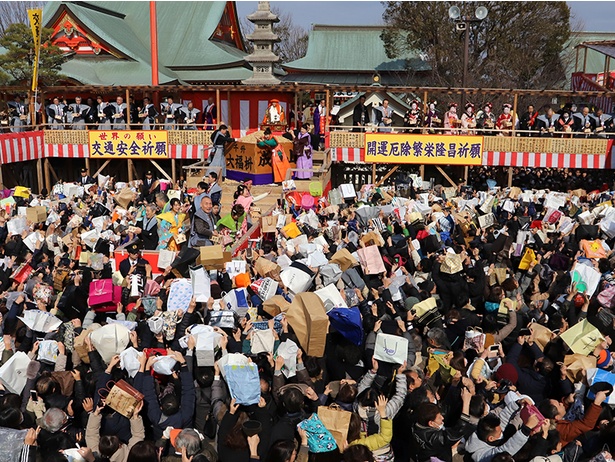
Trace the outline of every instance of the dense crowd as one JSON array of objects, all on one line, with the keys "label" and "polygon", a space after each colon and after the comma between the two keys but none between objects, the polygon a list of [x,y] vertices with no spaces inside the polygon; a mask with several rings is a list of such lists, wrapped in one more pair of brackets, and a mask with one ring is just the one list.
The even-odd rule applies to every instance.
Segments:
[{"label": "dense crowd", "polygon": [[[56,185],[51,192],[36,196],[21,186],[0,202],[0,279],[3,346],[0,371],[0,460],[156,462],[314,461],[517,462],[611,461],[613,356],[609,350],[615,327],[615,283],[612,250],[615,240],[615,214],[609,178],[554,184],[541,182],[545,171],[524,171],[526,177],[541,179],[510,188],[498,187],[489,170],[482,170],[473,184],[450,188],[431,186],[415,176],[396,188],[342,185],[319,198],[288,190],[271,216],[259,217],[249,183],[238,185],[230,214],[220,213],[221,192],[214,172],[193,191],[153,179],[150,171],[145,179],[127,185],[106,177],[90,178],[85,170],[77,182]],[[568,178],[568,174],[550,172],[548,178]],[[252,234],[259,219],[262,232]]]}]

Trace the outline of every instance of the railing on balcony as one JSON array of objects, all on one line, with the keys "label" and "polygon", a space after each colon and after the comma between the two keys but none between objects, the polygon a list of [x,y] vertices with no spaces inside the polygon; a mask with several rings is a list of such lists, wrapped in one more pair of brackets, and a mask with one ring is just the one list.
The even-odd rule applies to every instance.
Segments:
[{"label": "railing on balcony", "polygon": [[[517,136],[484,136],[483,151],[488,152],[520,152],[543,153],[585,154],[606,155],[609,144],[609,140],[605,138],[558,138],[531,136],[533,137]],[[350,131],[352,127],[338,127],[349,130],[334,130],[329,133],[329,146],[333,148],[348,148],[363,149],[365,145],[365,133]],[[402,132],[409,129],[406,127],[398,127],[393,130]],[[476,130],[477,134],[481,135],[480,130]],[[442,131],[450,131],[450,129],[442,129]]]}]

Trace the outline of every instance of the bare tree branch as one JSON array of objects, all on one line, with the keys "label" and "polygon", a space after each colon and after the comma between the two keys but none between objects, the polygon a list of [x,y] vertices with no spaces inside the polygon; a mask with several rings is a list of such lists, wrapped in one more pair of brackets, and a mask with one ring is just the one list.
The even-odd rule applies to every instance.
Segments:
[{"label": "bare tree branch", "polygon": [[4,36],[7,28],[12,24],[19,23],[29,24],[27,10],[35,8],[43,8],[45,1],[33,1],[27,0],[25,1],[6,1],[0,2],[0,39]]}]

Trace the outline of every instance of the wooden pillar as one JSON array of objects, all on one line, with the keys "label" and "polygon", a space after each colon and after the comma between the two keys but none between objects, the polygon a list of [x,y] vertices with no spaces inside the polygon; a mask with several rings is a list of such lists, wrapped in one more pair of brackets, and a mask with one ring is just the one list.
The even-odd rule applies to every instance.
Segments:
[{"label": "wooden pillar", "polygon": [[85,167],[88,171],[88,175],[89,175],[91,171],[90,170],[90,161],[89,157],[86,157],[85,160]]},{"label": "wooden pillar", "polygon": [[603,86],[606,87],[608,86],[608,78],[609,58],[606,54],[605,56],[604,63],[604,75]]},{"label": "wooden pillar", "polygon": [[216,90],[216,100],[217,120],[217,124],[218,126],[222,123],[221,118],[222,112],[221,114],[220,97],[220,91],[218,87]]},{"label": "wooden pillar", "polygon": [[575,72],[579,71],[578,70],[579,53],[579,49],[580,48],[576,47],[575,62]]},{"label": "wooden pillar", "polygon": [[516,125],[515,122],[515,118],[517,118],[518,102],[518,93],[514,93],[513,110],[513,119],[512,136],[515,136],[515,129]]},{"label": "wooden pillar", "polygon": [[44,164],[44,169],[45,187],[48,191],[49,193],[51,190],[51,179],[50,168],[49,159],[45,159]]},{"label": "wooden pillar", "polygon": [[43,190],[43,176],[42,159],[39,158],[37,161],[37,172],[38,188],[38,192],[40,195],[42,188]]},{"label": "wooden pillar", "polygon": [[133,163],[132,159],[127,159],[128,169],[128,182],[134,181],[133,180]]},{"label": "wooden pillar", "polygon": [[[427,111],[428,107],[428,102],[427,100],[428,96],[428,92],[426,89],[423,93],[423,115],[425,115]],[[421,126],[423,123],[423,121],[421,121]]]},{"label": "wooden pillar", "polygon": [[30,119],[30,124],[33,128],[36,124],[36,114],[35,107],[34,96],[29,90],[28,92],[29,109]]},{"label": "wooden pillar", "polygon": [[129,131],[131,122],[130,117],[130,93],[128,89],[126,89],[126,98],[125,96],[127,115],[127,128]]},{"label": "wooden pillar", "polygon": [[508,168],[508,186],[509,188],[512,187],[513,173],[513,168],[512,166]]},{"label": "wooden pillar", "polygon": [[583,66],[583,73],[587,72],[586,71],[587,57],[587,47],[584,47],[584,51]]},{"label": "wooden pillar", "polygon": [[421,164],[419,168],[419,174],[422,180],[425,180],[425,176],[424,178],[425,172],[425,165]]},{"label": "wooden pillar", "polygon": [[171,160],[171,165],[172,177],[173,187],[175,187],[176,181],[177,183],[176,170],[176,160],[177,159],[173,158]]},{"label": "wooden pillar", "polygon": [[464,169],[464,180],[466,184],[467,185],[469,173],[469,166],[466,165]]},{"label": "wooden pillar", "polygon": [[372,163],[372,179],[371,183],[374,184],[376,183],[376,162]]}]

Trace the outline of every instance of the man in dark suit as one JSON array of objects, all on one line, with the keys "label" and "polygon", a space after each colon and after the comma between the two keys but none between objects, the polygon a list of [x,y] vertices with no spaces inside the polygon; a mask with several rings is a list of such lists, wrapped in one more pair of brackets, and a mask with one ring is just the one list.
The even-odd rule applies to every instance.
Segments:
[{"label": "man in dark suit", "polygon": [[141,197],[149,203],[154,202],[154,197],[156,193],[160,192],[158,180],[154,178],[151,169],[145,172],[145,177],[141,186]]},{"label": "man in dark suit", "polygon": [[128,254],[128,258],[122,261],[119,266],[119,270],[124,278],[130,274],[145,274],[145,267],[148,263],[146,259],[141,258],[139,248],[137,244],[132,244],[127,248]]},{"label": "man in dark suit", "polygon": [[87,168],[82,168],[81,171],[81,175],[78,181],[81,185],[94,184],[95,184],[95,181],[92,177],[88,175],[88,171]]},{"label": "man in dark suit", "polygon": [[151,203],[146,206],[145,213],[145,217],[141,220],[137,222],[137,226],[138,230],[136,232],[140,238],[143,245],[143,250],[156,250],[159,241],[158,230],[158,221],[155,215],[157,210],[156,205]]}]

